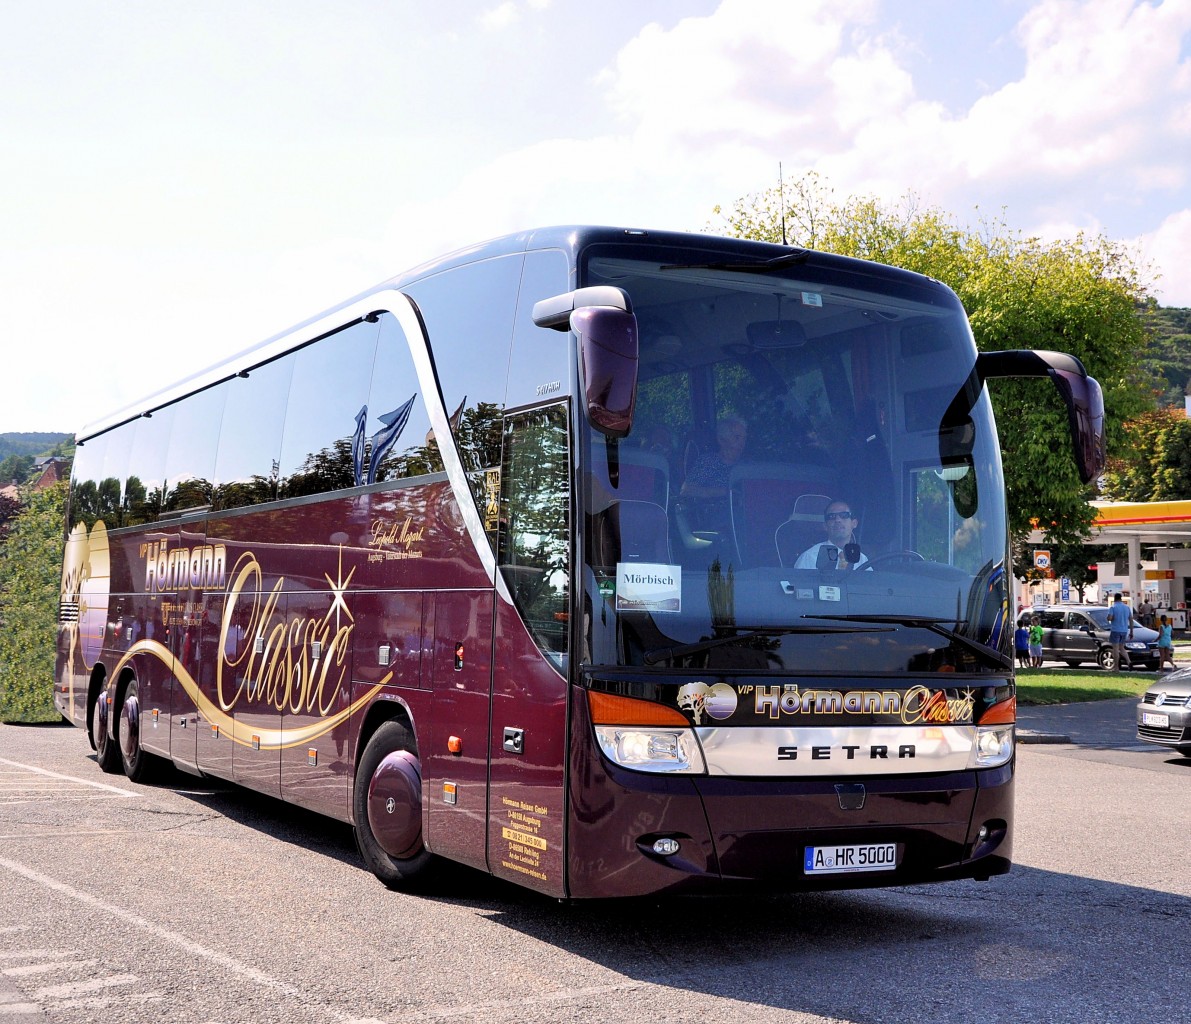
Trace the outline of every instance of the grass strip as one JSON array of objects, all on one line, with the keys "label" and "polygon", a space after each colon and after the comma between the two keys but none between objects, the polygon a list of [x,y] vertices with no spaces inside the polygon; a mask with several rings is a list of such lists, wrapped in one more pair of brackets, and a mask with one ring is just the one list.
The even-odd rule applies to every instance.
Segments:
[{"label": "grass strip", "polygon": [[1084,672],[1068,669],[1029,668],[1016,670],[1018,703],[1025,705],[1046,705],[1134,697],[1143,693],[1156,679],[1153,673],[1106,672],[1099,670]]}]

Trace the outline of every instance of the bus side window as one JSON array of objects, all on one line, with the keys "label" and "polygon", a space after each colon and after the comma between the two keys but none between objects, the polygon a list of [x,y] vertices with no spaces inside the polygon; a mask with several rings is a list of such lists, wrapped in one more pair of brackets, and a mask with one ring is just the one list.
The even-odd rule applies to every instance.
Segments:
[{"label": "bus side window", "polygon": [[521,281],[508,378],[507,408],[517,408],[570,394],[570,368],[573,350],[568,333],[541,328],[534,324],[532,314],[534,304],[540,299],[566,292],[570,288],[567,258],[559,250],[544,250],[527,253]]},{"label": "bus side window", "polygon": [[365,481],[356,479],[353,451],[365,441],[365,425],[356,421],[366,406],[380,327],[376,322],[361,321],[297,351],[284,423],[280,460],[279,498],[323,493],[352,487]]},{"label": "bus side window", "polygon": [[[71,488],[69,510],[69,529],[80,523],[90,529],[98,519],[104,520],[105,524],[112,523],[119,499],[119,485],[117,481],[115,503],[104,478],[105,455],[117,432],[109,432],[89,439],[77,446],[72,470],[73,480]],[[132,431],[134,424],[117,427],[117,431]]]},{"label": "bus side window", "polygon": [[177,407],[172,405],[156,411],[150,416],[144,416],[136,421],[136,431],[124,494],[124,525],[153,523],[166,508],[166,462],[172,426]]},{"label": "bus side window", "polygon": [[501,485],[501,533],[498,559],[500,570],[531,635],[545,654],[566,655],[569,637],[568,608],[570,581],[569,466],[567,406],[559,405],[506,417]]},{"label": "bus side window", "polygon": [[215,470],[215,483],[212,506],[215,510],[237,508],[275,500],[282,431],[294,361],[292,353],[253,369],[231,381],[224,411]]},{"label": "bus side window", "polygon": [[504,406],[510,344],[523,256],[519,253],[465,264],[410,284],[405,290],[414,300],[422,316],[456,445],[469,481],[478,513],[483,514],[486,500],[485,474],[500,465],[501,417]]}]

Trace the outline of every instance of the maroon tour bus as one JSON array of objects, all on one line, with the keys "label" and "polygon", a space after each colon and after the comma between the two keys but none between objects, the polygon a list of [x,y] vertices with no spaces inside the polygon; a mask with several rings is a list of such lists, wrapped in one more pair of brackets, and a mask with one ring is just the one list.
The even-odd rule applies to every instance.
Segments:
[{"label": "maroon tour bus", "polygon": [[101,769],[141,781],[162,764],[232,782],[352,824],[365,863],[389,887],[424,885],[439,861],[458,861],[557,898],[880,886],[995,875],[1010,869],[1013,812],[1015,691],[1007,601],[1007,525],[999,446],[984,380],[998,376],[1050,376],[1069,413],[1076,465],[1086,481],[1102,466],[1103,399],[1077,359],[1056,352],[978,352],[958,298],[942,284],[905,271],[809,250],[705,235],[564,226],[505,237],[419,267],[81,432],[73,469],[62,580],[55,699],[62,716],[87,730]]}]

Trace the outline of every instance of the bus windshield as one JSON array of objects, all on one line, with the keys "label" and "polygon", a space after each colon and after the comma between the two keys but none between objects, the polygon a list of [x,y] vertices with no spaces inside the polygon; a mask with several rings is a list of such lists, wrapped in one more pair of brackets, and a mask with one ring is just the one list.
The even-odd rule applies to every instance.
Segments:
[{"label": "bus windshield", "polygon": [[762,265],[726,260],[721,254],[590,246],[581,267],[581,284],[617,286],[629,296],[640,327],[639,383],[631,432],[619,439],[582,427],[582,471],[581,660],[588,665],[854,675],[1005,672],[1006,522],[998,442],[986,392],[952,404],[970,383],[976,350],[962,307],[951,291],[927,279],[886,268],[788,257]]}]

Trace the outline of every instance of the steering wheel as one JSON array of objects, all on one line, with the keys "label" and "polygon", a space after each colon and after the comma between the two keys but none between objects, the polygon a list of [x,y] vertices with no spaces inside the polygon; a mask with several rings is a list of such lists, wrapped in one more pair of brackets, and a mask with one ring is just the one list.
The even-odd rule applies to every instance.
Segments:
[{"label": "steering wheel", "polygon": [[883,563],[899,561],[900,562],[926,561],[925,557],[916,551],[911,549],[890,552],[869,558],[867,563],[862,568],[866,570],[870,570]]}]

